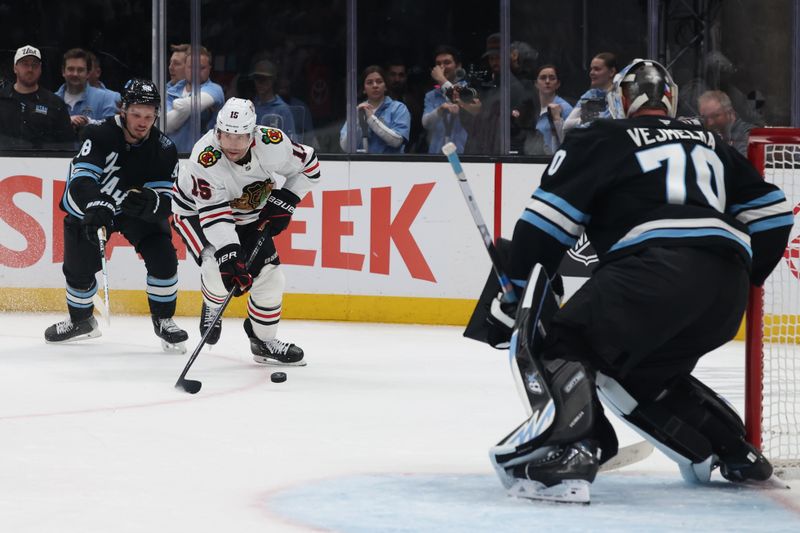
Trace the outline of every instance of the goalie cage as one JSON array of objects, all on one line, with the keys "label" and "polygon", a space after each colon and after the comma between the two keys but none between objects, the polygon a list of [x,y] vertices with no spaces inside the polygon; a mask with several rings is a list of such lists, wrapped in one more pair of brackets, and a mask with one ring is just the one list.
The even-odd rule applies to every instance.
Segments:
[{"label": "goalie cage", "polygon": [[[796,221],[784,256],[762,288],[751,287],[745,327],[746,340],[745,417],[748,439],[766,455],[775,467],[776,474],[782,477],[800,479],[800,237]],[[750,133],[748,157],[766,180],[782,188],[796,215],[800,209],[800,129],[782,128],[754,128]]]}]

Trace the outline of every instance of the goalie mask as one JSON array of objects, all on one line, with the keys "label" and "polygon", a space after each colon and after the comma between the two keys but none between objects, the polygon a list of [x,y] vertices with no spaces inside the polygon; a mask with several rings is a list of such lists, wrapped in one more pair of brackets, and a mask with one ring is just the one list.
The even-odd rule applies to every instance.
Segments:
[{"label": "goalie mask", "polygon": [[256,115],[254,105],[250,100],[232,97],[224,105],[217,115],[216,127],[217,133],[222,132],[233,134],[248,134],[252,139],[256,125]]},{"label": "goalie mask", "polygon": [[678,97],[678,88],[668,71],[662,65],[655,61],[646,59],[636,59],[615,76],[613,86],[607,95],[610,114],[617,119],[629,117],[642,108],[651,109],[662,109],[671,117],[676,117]]}]

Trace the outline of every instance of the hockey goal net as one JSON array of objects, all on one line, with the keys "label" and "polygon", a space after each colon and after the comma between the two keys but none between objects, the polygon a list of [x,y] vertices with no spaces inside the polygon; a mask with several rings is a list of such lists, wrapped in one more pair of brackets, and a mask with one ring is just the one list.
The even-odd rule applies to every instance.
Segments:
[{"label": "hockey goal net", "polygon": [[[751,289],[746,322],[746,341],[747,359],[745,404],[747,433],[750,442],[760,448],[775,466],[777,474],[787,477],[800,478],[800,238],[796,221],[784,257],[762,287]],[[796,215],[800,209],[800,129],[778,128],[758,128],[751,131],[747,156],[765,178],[783,189]]]}]

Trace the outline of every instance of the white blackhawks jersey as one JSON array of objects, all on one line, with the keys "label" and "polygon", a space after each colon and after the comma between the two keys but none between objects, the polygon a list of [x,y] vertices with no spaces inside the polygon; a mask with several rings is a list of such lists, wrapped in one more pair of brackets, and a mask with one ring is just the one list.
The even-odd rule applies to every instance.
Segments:
[{"label": "white blackhawks jersey", "polygon": [[282,188],[288,189],[302,199],[308,190],[320,180],[319,162],[312,147],[292,142],[280,129],[256,126],[256,134],[250,148],[250,161],[243,165],[232,162],[223,154],[213,128],[195,143],[190,158],[182,162],[178,177],[173,188],[172,211],[181,216],[198,215],[200,224],[207,239],[217,250],[228,244],[240,243],[234,226],[256,222],[271,190],[276,183],[273,173],[287,178]]}]

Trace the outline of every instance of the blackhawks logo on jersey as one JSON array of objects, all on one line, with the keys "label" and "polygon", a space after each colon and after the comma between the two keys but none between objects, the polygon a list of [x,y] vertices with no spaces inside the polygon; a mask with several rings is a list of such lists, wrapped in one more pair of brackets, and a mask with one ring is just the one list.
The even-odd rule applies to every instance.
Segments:
[{"label": "blackhawks logo on jersey", "polygon": [[207,168],[213,166],[220,158],[222,154],[219,150],[215,150],[213,146],[209,145],[200,153],[198,157],[198,161],[203,167]]},{"label": "blackhawks logo on jersey", "polygon": [[229,202],[232,208],[243,210],[253,210],[258,208],[263,202],[269,194],[272,188],[272,183],[267,181],[252,183],[244,187],[240,197]]},{"label": "blackhawks logo on jersey", "polygon": [[283,135],[281,131],[276,129],[268,128],[259,128],[262,133],[262,142],[266,144],[271,144],[269,143],[277,144],[283,141]]}]

